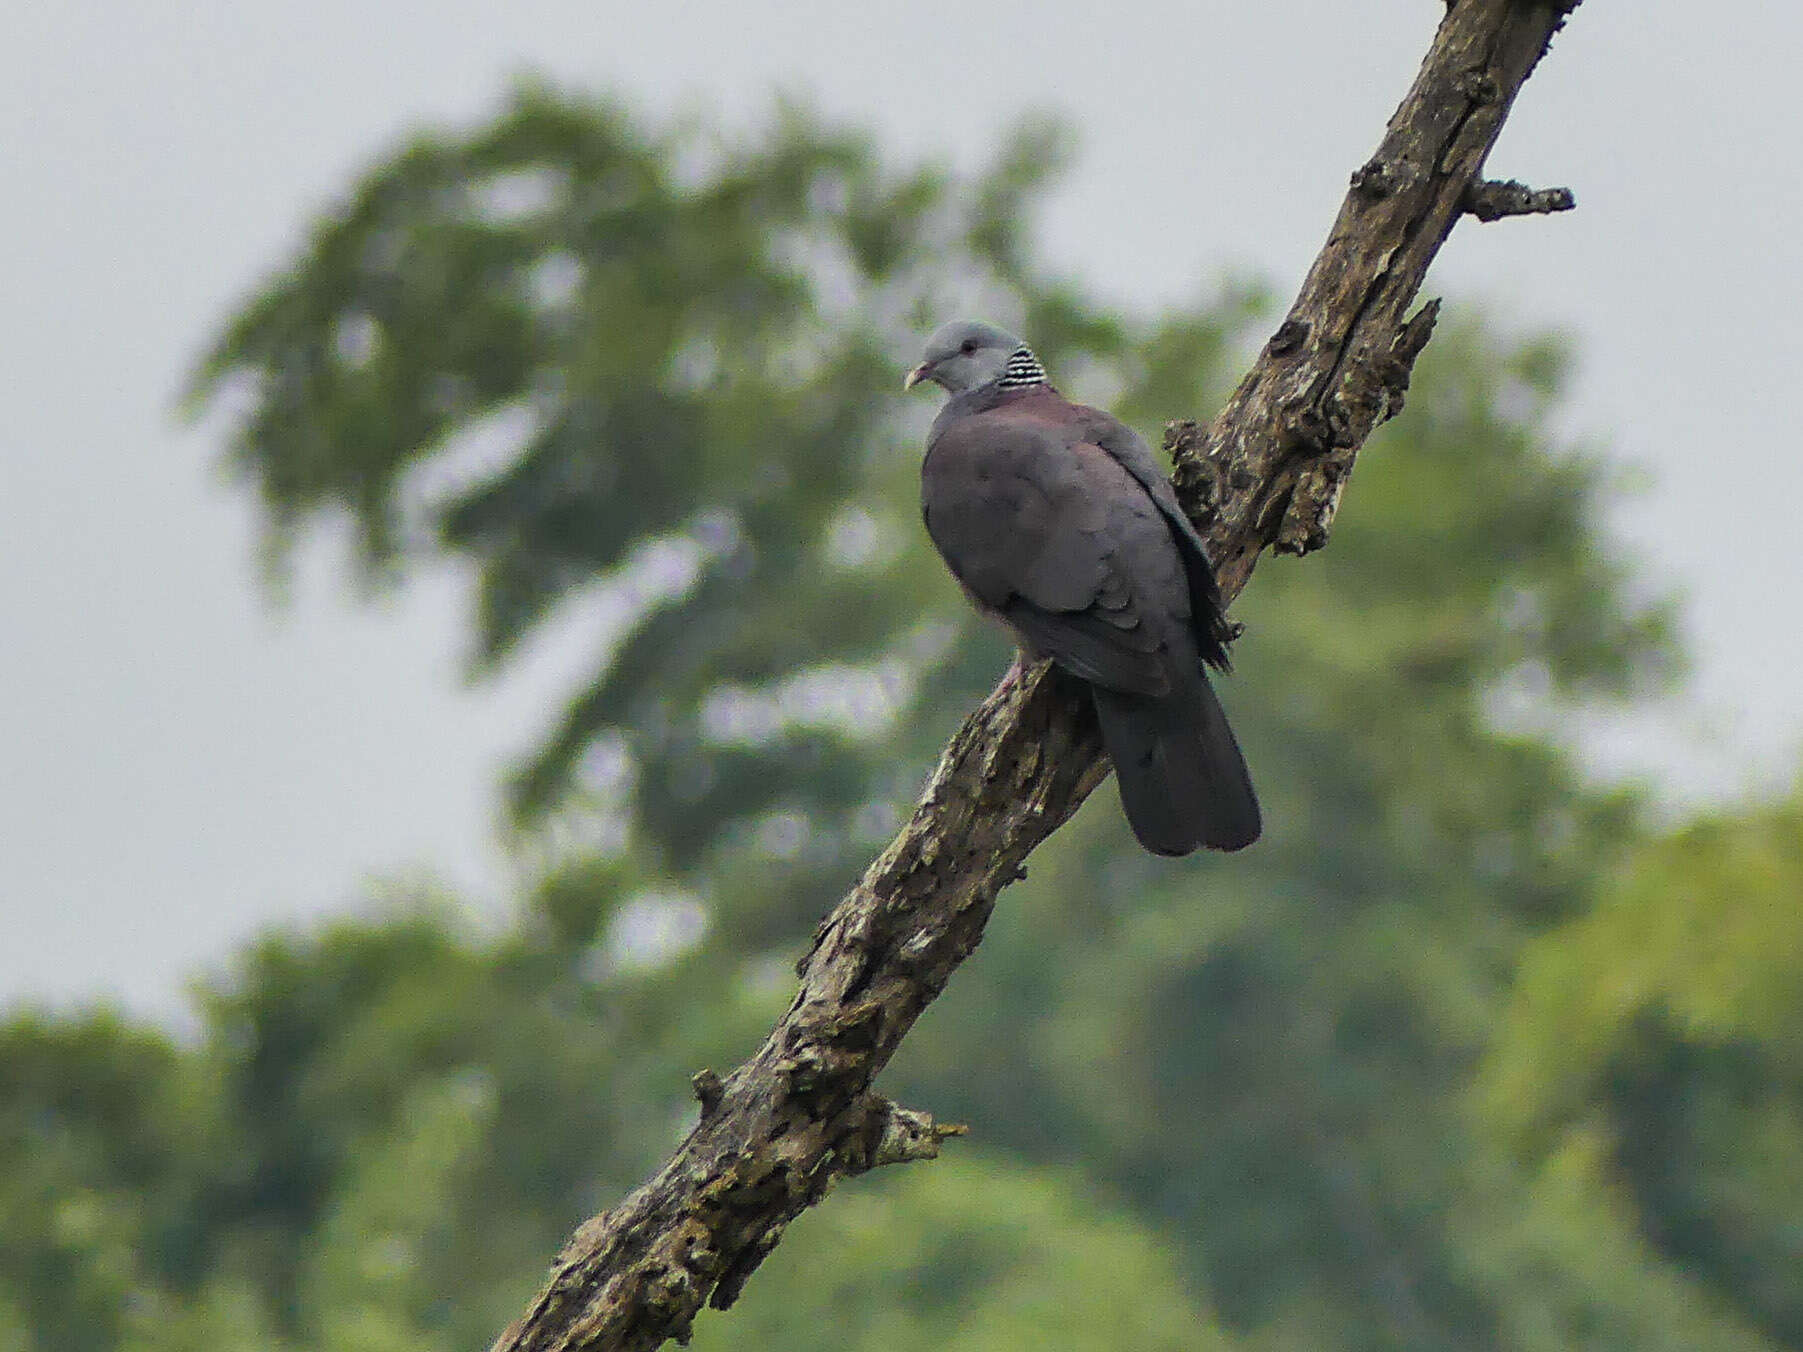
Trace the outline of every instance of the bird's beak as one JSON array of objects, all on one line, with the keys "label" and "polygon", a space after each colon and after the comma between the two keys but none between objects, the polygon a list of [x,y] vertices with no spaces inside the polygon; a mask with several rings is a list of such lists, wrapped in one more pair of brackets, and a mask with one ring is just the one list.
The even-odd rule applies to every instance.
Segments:
[{"label": "bird's beak", "polygon": [[931,378],[932,370],[932,363],[924,363],[910,371],[907,375],[904,382],[904,391],[910,390],[918,384]]}]

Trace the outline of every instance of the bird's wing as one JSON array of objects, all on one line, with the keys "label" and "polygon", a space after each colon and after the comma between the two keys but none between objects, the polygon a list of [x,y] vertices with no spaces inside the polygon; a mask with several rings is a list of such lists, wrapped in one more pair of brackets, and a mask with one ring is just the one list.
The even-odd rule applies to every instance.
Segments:
[{"label": "bird's wing", "polygon": [[1178,500],[1174,489],[1141,437],[1112,414],[1085,406],[1073,406],[1085,437],[1112,455],[1146,492],[1164,518],[1183,558],[1195,623],[1195,635],[1203,660],[1217,669],[1229,670],[1228,645],[1235,635],[1232,625],[1227,621],[1214,571],[1200,536]]},{"label": "bird's wing", "polygon": [[929,533],[955,575],[978,602],[1008,622],[1033,648],[1085,679],[1122,692],[1163,696],[1185,681],[1184,665],[1195,671],[1195,649],[1188,635],[1191,602],[1182,559],[1159,505],[1116,457],[1056,421],[994,410],[953,421],[936,435],[923,466],[923,508]]}]

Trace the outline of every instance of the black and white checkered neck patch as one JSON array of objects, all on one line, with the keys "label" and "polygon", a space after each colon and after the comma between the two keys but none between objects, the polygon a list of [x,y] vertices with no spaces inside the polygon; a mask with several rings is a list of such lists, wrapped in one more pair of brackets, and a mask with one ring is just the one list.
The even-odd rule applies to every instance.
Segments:
[{"label": "black and white checkered neck patch", "polygon": [[1001,387],[1010,388],[1045,383],[1047,379],[1046,372],[1032,351],[1023,345],[1010,355],[999,383]]}]

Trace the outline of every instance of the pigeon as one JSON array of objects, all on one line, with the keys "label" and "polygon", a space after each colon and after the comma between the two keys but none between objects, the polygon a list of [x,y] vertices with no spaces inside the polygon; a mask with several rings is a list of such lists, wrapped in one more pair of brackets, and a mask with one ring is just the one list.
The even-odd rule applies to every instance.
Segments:
[{"label": "pigeon", "polygon": [[1026,343],[992,324],[964,320],[941,327],[927,342],[921,363],[908,373],[904,388],[934,382],[950,395],[931,427],[922,468],[922,506],[927,533],[977,610],[1000,620],[1014,634],[1025,662],[1048,658],[1087,685],[1115,771],[1125,816],[1141,845],[1157,855],[1182,856],[1200,847],[1239,850],[1260,837],[1262,816],[1245,761],[1204,667],[1228,670],[1228,643],[1234,638],[1204,546],[1144,441],[1113,415],[1065,400]]}]

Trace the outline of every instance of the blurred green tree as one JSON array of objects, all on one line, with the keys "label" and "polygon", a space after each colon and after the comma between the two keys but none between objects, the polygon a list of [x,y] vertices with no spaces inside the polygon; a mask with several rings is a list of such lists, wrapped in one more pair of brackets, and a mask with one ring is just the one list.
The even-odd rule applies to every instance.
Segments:
[{"label": "blurred green tree", "polygon": [[566,808],[565,826],[580,840],[630,827],[632,849],[659,872],[741,879],[754,905],[715,896],[719,924],[746,924],[752,942],[811,923],[911,792],[920,757],[944,718],[899,762],[895,743],[914,709],[956,710],[982,687],[987,665],[956,662],[966,621],[954,589],[916,544],[914,461],[897,429],[926,410],[902,405],[897,355],[946,295],[984,289],[1026,317],[1051,354],[1121,350],[1120,329],[1056,289],[1024,287],[1023,202],[1060,159],[1060,136],[1045,127],[1023,131],[975,183],[958,184],[937,169],[889,170],[864,136],[826,130],[792,107],[760,138],[732,145],[693,130],[653,135],[619,109],[529,86],[494,124],[465,137],[422,136],[369,174],[315,231],[303,258],[243,307],[197,372],[189,397],[197,410],[236,396],[231,464],[260,495],[272,560],[313,517],[339,511],[354,520],[364,578],[376,581],[429,557],[468,559],[480,579],[476,669],[503,664],[539,625],[579,605],[606,630],[592,680],[509,782],[509,803],[524,823]]},{"label": "blurred green tree", "polygon": [[1803,897],[1803,798],[1771,808],[1700,822],[1643,848],[1607,886],[1597,907],[1530,945],[1503,1024],[1478,1079],[1474,1101],[1493,1136],[1534,1173],[1542,1190],[1588,1202],[1584,1223],[1597,1238],[1588,1262],[1631,1260],[1654,1276],[1665,1297],[1655,1309],[1687,1338],[1646,1346],[1803,1346],[1803,978],[1803,943],[1796,920]]}]

